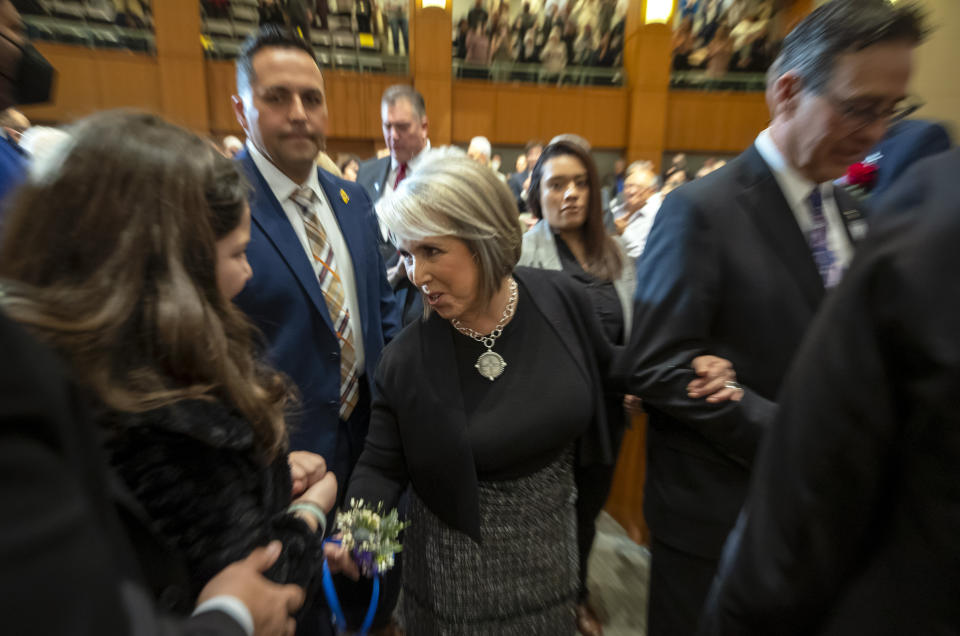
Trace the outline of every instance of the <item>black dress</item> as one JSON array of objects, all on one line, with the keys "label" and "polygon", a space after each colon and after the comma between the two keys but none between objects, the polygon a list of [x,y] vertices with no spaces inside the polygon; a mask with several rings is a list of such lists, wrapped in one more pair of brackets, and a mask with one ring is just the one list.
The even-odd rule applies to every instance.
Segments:
[{"label": "black dress", "polygon": [[486,347],[450,327],[468,429],[467,434],[476,465],[481,519],[481,542],[477,542],[438,519],[413,492],[411,500],[411,530],[407,532],[404,553],[404,619],[407,632],[420,635],[560,635],[574,632],[574,607],[579,583],[573,462],[575,440],[585,432],[592,417],[590,387],[554,331],[532,305],[528,294],[521,284],[516,313],[492,348],[508,362],[502,376],[492,381],[480,375],[474,365]]}]

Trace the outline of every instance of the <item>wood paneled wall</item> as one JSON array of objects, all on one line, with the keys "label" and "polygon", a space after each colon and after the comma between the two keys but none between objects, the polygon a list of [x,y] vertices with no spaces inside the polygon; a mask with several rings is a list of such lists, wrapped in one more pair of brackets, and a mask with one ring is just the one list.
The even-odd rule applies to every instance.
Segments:
[{"label": "wood paneled wall", "polygon": [[23,111],[31,120],[47,122],[68,122],[99,110],[126,107],[142,109],[159,113],[162,109],[158,60],[152,56],[122,51],[96,50],[83,47],[37,42],[36,47],[58,71],[53,102],[40,106],[24,107]]},{"label": "wood paneled wall", "polygon": [[748,146],[769,121],[769,116],[763,93],[672,91],[668,97],[666,117],[666,150],[676,150],[733,153],[740,152]]},{"label": "wood paneled wall", "polygon": [[462,80],[453,83],[452,111],[454,115],[452,137],[455,142],[468,142],[473,136],[482,135],[499,144],[523,144],[532,139],[548,140],[559,133],[574,133],[586,138],[596,148],[623,148],[626,136],[628,92],[624,89],[532,86],[517,84],[492,84],[488,82]]}]

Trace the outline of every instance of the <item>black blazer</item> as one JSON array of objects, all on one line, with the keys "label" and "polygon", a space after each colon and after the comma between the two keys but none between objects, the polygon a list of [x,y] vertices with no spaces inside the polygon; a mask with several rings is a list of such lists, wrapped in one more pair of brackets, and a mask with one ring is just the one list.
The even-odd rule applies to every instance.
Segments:
[{"label": "black blazer", "polygon": [[[222,612],[210,612],[184,622],[159,615],[142,582],[142,572],[151,567],[183,575],[178,558],[150,533],[149,526],[129,495],[108,472],[98,444],[99,434],[84,413],[83,402],[68,382],[56,358],[0,314],[0,346],[5,362],[0,367],[0,506],[5,512],[0,518],[0,611],[4,633],[20,636],[92,636],[136,634],[215,636],[243,636],[243,628]],[[161,595],[171,602],[186,588],[171,584]]]},{"label": "black blazer", "polygon": [[[716,559],[742,505],[756,449],[776,410],[775,400],[788,365],[826,292],[807,243],[774,176],[753,145],[724,168],[674,191],[664,201],[637,266],[636,320],[624,372],[631,375],[629,390],[643,398],[649,414],[648,453],[649,457],[644,511],[654,537],[686,552]],[[694,376],[688,364],[695,356],[709,353],[729,359],[746,391],[742,401],[713,405],[686,397],[686,385]],[[845,221],[859,217],[852,198],[838,190],[834,194]]]},{"label": "black blazer", "polygon": [[[346,500],[382,501],[387,509],[394,507],[408,480],[427,506],[444,522],[480,541],[480,530],[476,468],[466,434],[466,415],[460,393],[453,341],[445,321],[435,314],[406,328],[386,349],[375,379],[373,412],[366,445],[348,486]],[[602,395],[615,350],[606,340],[584,290],[565,273],[517,267],[514,276],[525,285],[535,306],[569,349],[593,387],[593,421],[588,433],[579,441],[579,465],[613,463]]]},{"label": "black blazer", "polygon": [[956,246],[960,239],[960,150],[930,159],[915,184],[924,202],[917,214],[882,229],[876,227],[844,280],[811,327],[784,387],[780,413],[761,447],[743,518],[731,536],[705,613],[701,634],[746,636],[757,635],[883,636],[960,634],[960,411],[957,394],[960,378],[960,279],[956,274]]},{"label": "black blazer", "polygon": [[382,195],[391,164],[391,158],[389,155],[378,159],[372,159],[361,163],[358,168],[357,177],[357,183],[365,189],[371,200],[375,203],[379,200]]}]

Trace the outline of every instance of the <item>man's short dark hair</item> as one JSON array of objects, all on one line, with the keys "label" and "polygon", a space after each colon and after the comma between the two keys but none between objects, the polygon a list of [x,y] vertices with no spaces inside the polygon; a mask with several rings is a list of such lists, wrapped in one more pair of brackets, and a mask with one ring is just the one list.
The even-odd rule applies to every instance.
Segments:
[{"label": "man's short dark hair", "polygon": [[789,71],[795,71],[803,79],[803,89],[817,94],[822,93],[831,78],[837,58],[842,54],[859,51],[879,43],[902,42],[914,45],[919,44],[927,35],[924,13],[915,3],[890,4],[889,0],[832,0],[816,9],[798,24],[784,40],[780,53],[768,72],[768,83],[772,83]]},{"label": "man's short dark hair", "polygon": [[241,95],[250,90],[250,86],[255,79],[255,74],[253,70],[253,58],[261,49],[273,47],[278,48],[298,49],[307,53],[316,63],[316,57],[310,44],[291,30],[283,26],[275,24],[268,24],[261,27],[245,39],[236,61],[236,74],[237,92]]},{"label": "man's short dark hair", "polygon": [[426,117],[425,102],[423,96],[412,86],[408,84],[397,84],[389,87],[384,91],[381,101],[381,106],[385,105],[391,106],[401,99],[407,100],[421,121]]},{"label": "man's short dark hair", "polygon": [[543,149],[545,145],[543,141],[537,140],[532,140],[527,142],[524,148],[524,153],[525,155],[535,148],[539,147]]}]

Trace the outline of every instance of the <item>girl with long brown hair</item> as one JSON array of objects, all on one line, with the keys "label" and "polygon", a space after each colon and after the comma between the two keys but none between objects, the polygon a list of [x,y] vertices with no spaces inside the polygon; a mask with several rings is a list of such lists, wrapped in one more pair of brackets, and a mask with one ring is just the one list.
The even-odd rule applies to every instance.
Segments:
[{"label": "girl with long brown hair", "polygon": [[[233,164],[202,139],[149,114],[112,111],[78,122],[58,156],[39,166],[12,203],[0,249],[0,305],[13,318],[62,355],[77,384],[87,391],[114,469],[141,504],[159,535],[177,549],[189,574],[189,590],[180,597],[162,599],[175,609],[188,609],[200,588],[220,569],[274,538],[283,541],[285,551],[267,575],[277,581],[298,583],[308,590],[308,614],[301,617],[301,632],[315,633],[321,621],[310,595],[322,561],[322,531],[336,495],[336,482],[317,455],[299,453],[288,460],[285,413],[292,397],[286,378],[259,362],[253,352],[255,330],[231,301],[252,274],[244,256],[251,226],[246,184]],[[168,567],[143,564],[156,589],[169,588]]]}]

